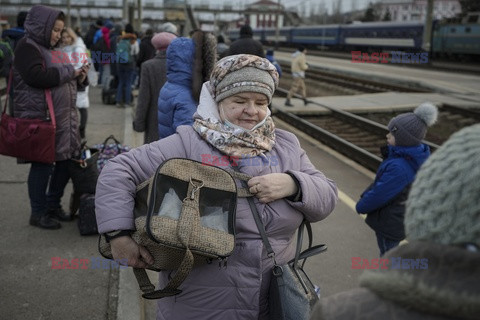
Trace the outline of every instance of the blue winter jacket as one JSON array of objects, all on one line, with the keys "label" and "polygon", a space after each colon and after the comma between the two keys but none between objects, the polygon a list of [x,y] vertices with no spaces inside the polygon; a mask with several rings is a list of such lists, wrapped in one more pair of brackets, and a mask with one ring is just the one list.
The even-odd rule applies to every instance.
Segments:
[{"label": "blue winter jacket", "polygon": [[430,149],[426,144],[421,145],[408,147],[400,146],[388,146],[388,154],[386,158],[381,164],[377,172],[375,180],[372,186],[367,189],[362,195],[356,206],[357,213],[369,213],[384,206],[402,192],[404,188],[412,183],[419,168],[423,164],[430,154]]},{"label": "blue winter jacket", "polygon": [[404,221],[405,209],[405,204],[410,186],[414,179],[417,171],[430,154],[429,147],[422,144],[422,145],[410,147],[392,146],[388,146],[386,158],[379,167],[374,183],[364,191],[356,207],[357,212],[362,213],[368,213],[365,221],[375,232],[384,236],[392,240],[399,241],[405,239]]},{"label": "blue winter jacket", "polygon": [[159,139],[164,138],[176,132],[176,128],[181,125],[193,125],[193,116],[197,107],[197,103],[192,96],[192,75],[195,46],[193,40],[188,38],[181,37],[173,40],[167,50],[167,80],[164,86],[161,88],[158,100],[158,125]]}]

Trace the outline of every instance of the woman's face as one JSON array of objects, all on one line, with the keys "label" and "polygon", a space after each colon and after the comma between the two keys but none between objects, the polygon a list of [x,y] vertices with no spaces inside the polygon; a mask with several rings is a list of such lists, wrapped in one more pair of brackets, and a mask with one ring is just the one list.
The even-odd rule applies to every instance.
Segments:
[{"label": "woman's face", "polygon": [[52,47],[56,45],[61,38],[61,36],[64,26],[64,22],[61,20],[56,20],[53,28],[51,34],[50,44]]},{"label": "woman's face", "polygon": [[266,95],[260,93],[248,92],[244,92],[226,98],[219,103],[220,115],[222,121],[227,120],[236,125],[249,130],[265,118],[268,110],[268,99]]},{"label": "woman's face", "polygon": [[73,39],[67,31],[63,31],[62,34],[61,41],[62,39],[62,45],[66,46],[67,45],[71,45],[73,41]]}]

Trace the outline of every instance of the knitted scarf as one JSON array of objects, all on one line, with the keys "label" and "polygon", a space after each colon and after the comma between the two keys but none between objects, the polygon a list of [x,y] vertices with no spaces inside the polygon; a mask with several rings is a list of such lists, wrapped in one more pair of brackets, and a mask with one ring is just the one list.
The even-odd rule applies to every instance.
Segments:
[{"label": "knitted scarf", "polygon": [[271,150],[275,143],[275,127],[272,119],[269,115],[264,124],[258,128],[252,131],[243,130],[232,128],[218,121],[210,119],[195,119],[193,126],[194,130],[206,141],[214,147],[226,155],[242,157],[255,157]]}]

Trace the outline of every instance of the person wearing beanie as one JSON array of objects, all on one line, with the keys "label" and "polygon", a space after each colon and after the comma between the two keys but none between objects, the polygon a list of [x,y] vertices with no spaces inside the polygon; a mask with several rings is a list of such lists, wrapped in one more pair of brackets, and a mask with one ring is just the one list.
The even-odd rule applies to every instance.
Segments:
[{"label": "person wearing beanie", "polygon": [[296,52],[295,51],[292,55],[291,69],[293,80],[292,85],[287,95],[285,106],[291,107],[295,106],[291,103],[291,99],[293,95],[300,90],[305,106],[308,104],[305,81],[305,72],[308,68],[308,65],[306,61],[306,53],[307,51],[305,47],[299,46]]},{"label": "person wearing beanie", "polygon": [[177,28],[173,23],[167,22],[163,24],[162,24],[161,28],[160,28],[162,32],[166,32],[171,33],[175,35],[177,35]]},{"label": "person wearing beanie", "polygon": [[399,319],[414,320],[468,320],[479,319],[480,311],[480,202],[478,198],[480,190],[480,123],[460,130],[452,135],[421,167],[412,186],[406,203],[405,226],[408,243],[389,251],[384,257],[385,268],[366,270],[360,277],[360,287],[322,299],[315,309],[311,320]]},{"label": "person wearing beanie", "polygon": [[143,63],[141,67],[141,74],[138,99],[133,122],[133,129],[138,132],[145,132],[144,137],[144,143],[147,144],[159,139],[158,132],[157,104],[160,90],[166,82],[167,68],[167,60],[166,51],[172,40],[177,37],[172,33],[162,32],[152,36],[151,43],[156,50],[156,54],[154,58]]},{"label": "person wearing beanie", "polygon": [[400,114],[392,119],[388,125],[387,146],[381,148],[384,159],[377,171],[374,182],[363,192],[360,199],[356,205],[356,211],[363,214],[367,214],[365,221],[375,232],[381,256],[387,251],[397,246],[405,237],[405,233],[403,224],[405,208],[404,204],[411,184],[414,180],[417,171],[430,155],[430,148],[421,142],[426,136],[427,127],[433,125],[436,121],[438,113],[437,107],[428,102],[420,105],[412,112]]},{"label": "person wearing beanie", "polygon": [[[146,249],[135,242],[130,236],[117,231],[134,229],[133,205],[136,186],[152,176],[157,168],[168,158],[185,158],[232,170],[231,165],[237,166],[239,171],[252,177],[248,182],[249,190],[255,195],[254,205],[261,214],[268,238],[276,253],[275,260],[281,265],[292,259],[295,253],[294,240],[296,230],[304,218],[313,223],[322,220],[332,212],[337,202],[337,191],[335,183],[314,167],[294,134],[284,130],[276,129],[267,107],[278,84],[278,75],[276,69],[267,59],[252,55],[226,56],[215,64],[208,81],[203,84],[193,126],[189,125],[179,126],[174,134],[116,157],[101,171],[96,192],[96,214],[99,231],[113,236],[123,234],[110,240],[114,259],[126,259],[131,266],[143,268],[154,261]],[[197,317],[211,320],[270,319],[267,299],[273,261],[267,256],[247,198],[238,197],[236,206],[235,235],[236,248],[228,260],[228,267],[219,269],[216,263],[203,265],[194,269],[181,285],[182,294],[158,300],[157,319],[193,319]],[[171,271],[160,271],[158,284],[163,288],[171,275]],[[171,46],[183,39],[172,40]]]},{"label": "person wearing beanie", "polygon": [[160,139],[175,133],[177,127],[181,125],[191,125],[193,122],[193,116],[197,107],[202,84],[207,81],[210,74],[216,61],[216,38],[210,33],[198,30],[193,33],[191,38],[182,37],[174,39],[167,50],[167,81],[161,89],[157,105],[158,107],[158,134]]},{"label": "person wearing beanie", "polygon": [[253,39],[253,30],[249,25],[245,25],[240,28],[239,34],[239,38],[232,42],[228,50],[223,56],[231,55],[244,54],[249,54],[256,55],[261,57],[265,57],[264,49],[262,44],[260,41]]}]

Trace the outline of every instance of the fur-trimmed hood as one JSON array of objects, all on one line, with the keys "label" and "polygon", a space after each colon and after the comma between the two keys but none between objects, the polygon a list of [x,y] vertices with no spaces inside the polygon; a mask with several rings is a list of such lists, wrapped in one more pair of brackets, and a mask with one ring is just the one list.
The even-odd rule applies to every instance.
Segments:
[{"label": "fur-trimmed hood", "polygon": [[203,83],[209,80],[212,71],[216,63],[217,54],[216,51],[217,41],[215,36],[209,32],[197,31],[191,36],[195,44],[195,50],[192,80],[192,95],[195,101],[199,101],[200,94]]}]

